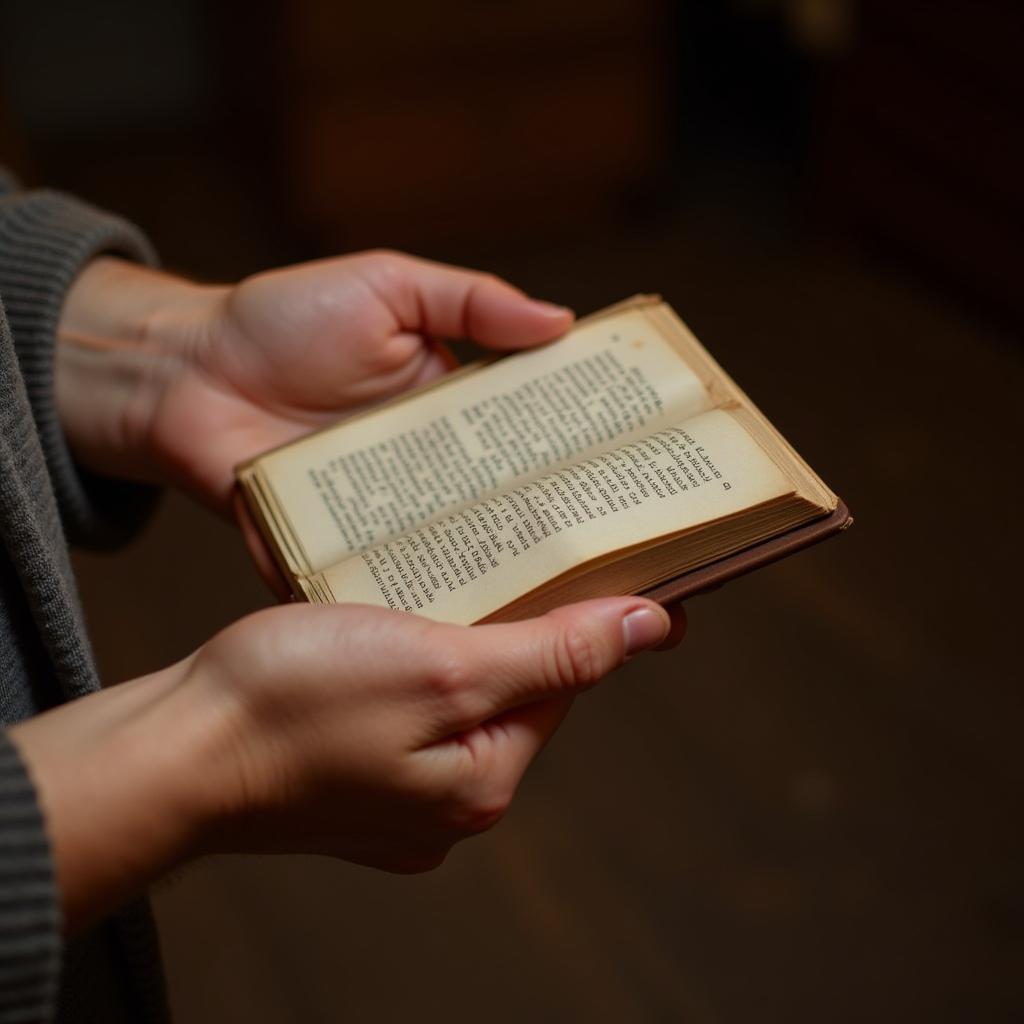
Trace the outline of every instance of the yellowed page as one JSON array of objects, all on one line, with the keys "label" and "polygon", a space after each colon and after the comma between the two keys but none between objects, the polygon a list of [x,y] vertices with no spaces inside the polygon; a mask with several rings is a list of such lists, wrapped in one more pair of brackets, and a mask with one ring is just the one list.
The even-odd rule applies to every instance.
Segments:
[{"label": "yellowed page", "polygon": [[299,549],[297,572],[315,572],[529,480],[570,464],[581,456],[604,452],[684,419],[712,405],[700,380],[642,309],[626,309],[623,313],[582,324],[558,343],[506,359],[403,402],[382,409],[262,457],[256,465]]},{"label": "yellowed page", "polygon": [[312,581],[315,586],[325,585],[335,601],[364,603],[416,612],[436,620],[467,624],[478,621],[545,583],[592,559],[735,513],[759,503],[793,492],[793,485],[729,411],[713,410],[517,487],[325,570]]}]

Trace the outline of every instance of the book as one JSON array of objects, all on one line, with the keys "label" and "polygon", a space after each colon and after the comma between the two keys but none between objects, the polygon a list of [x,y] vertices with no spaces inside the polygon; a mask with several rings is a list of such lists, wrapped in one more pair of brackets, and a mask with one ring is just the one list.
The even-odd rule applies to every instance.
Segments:
[{"label": "book", "polygon": [[668,305],[655,296],[637,296],[581,320],[563,338],[538,348],[462,368],[438,381],[249,460],[236,471],[246,503],[296,598],[314,603],[363,602],[462,624],[525,618],[573,601],[614,594],[645,594],[663,602],[681,599],[836,533],[853,522],[845,506],[720,367]]}]

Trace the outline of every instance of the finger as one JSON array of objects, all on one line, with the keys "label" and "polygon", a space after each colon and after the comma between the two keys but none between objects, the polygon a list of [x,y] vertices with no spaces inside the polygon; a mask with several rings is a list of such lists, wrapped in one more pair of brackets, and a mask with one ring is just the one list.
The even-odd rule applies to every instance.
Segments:
[{"label": "finger", "polygon": [[449,346],[444,340],[437,338],[430,338],[430,344],[431,354],[444,369],[447,372],[457,369],[460,365],[458,358]]},{"label": "finger", "polygon": [[362,269],[377,293],[384,296],[403,328],[453,338],[467,338],[496,349],[513,349],[532,346],[554,339],[568,330],[574,318],[572,311],[564,307],[528,297],[510,284],[492,275],[424,260],[400,254],[378,253],[364,257]]},{"label": "finger", "polygon": [[447,345],[432,338],[430,346],[409,387],[417,388],[451,372],[459,367],[458,359]]},{"label": "finger", "polygon": [[664,640],[653,649],[659,651],[668,651],[679,645],[685,636],[687,629],[687,616],[683,605],[680,603],[666,608],[671,621],[671,626],[668,634]]},{"label": "finger", "polygon": [[526,770],[558,729],[573,704],[573,697],[561,697],[531,704],[506,712],[466,732],[433,744],[421,751],[420,755],[435,772],[440,772],[447,798],[454,812],[450,825],[458,833],[475,833],[489,828],[504,815]]},{"label": "finger", "polygon": [[471,750],[478,765],[490,762],[492,771],[510,791],[514,790],[523,774],[559,728],[572,707],[573,697],[561,697],[530,704],[510,710],[485,723],[464,738],[463,747]]},{"label": "finger", "polygon": [[667,613],[655,603],[636,597],[598,599],[560,608],[541,617],[514,623],[467,628],[434,626],[437,648],[458,653],[453,663],[458,665],[460,698],[457,702],[457,718],[449,724],[463,729],[515,707],[543,699],[572,694],[588,688],[630,656],[660,643],[669,632],[670,622]]},{"label": "finger", "polygon": [[232,505],[234,514],[245,541],[260,574],[276,597],[282,601],[288,601],[291,596],[290,589],[281,572],[271,555],[240,491],[237,487],[232,493]]}]

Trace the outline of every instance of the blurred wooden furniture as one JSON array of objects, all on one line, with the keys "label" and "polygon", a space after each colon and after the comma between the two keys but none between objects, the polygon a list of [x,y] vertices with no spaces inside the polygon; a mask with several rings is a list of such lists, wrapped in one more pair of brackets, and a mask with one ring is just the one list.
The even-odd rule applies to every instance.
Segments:
[{"label": "blurred wooden furniture", "polygon": [[434,243],[522,238],[537,230],[572,229],[608,215],[623,197],[657,172],[664,143],[664,10],[658,0],[437,0],[428,4],[339,4],[330,0],[296,0],[284,7],[285,185],[294,218],[325,241],[355,245]]}]

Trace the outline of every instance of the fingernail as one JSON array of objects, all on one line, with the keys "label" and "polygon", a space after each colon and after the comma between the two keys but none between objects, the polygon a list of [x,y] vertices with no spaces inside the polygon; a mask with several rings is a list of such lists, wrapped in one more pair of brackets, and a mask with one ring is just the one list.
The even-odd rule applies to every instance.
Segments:
[{"label": "fingernail", "polygon": [[655,646],[664,640],[668,633],[669,627],[664,616],[650,608],[641,608],[628,613],[623,620],[623,629],[625,652],[627,657]]},{"label": "fingernail", "polygon": [[572,317],[575,315],[572,310],[565,306],[545,301],[546,300],[531,299],[531,303],[534,307],[536,311],[547,317],[554,318],[556,317],[561,318],[568,316]]}]

